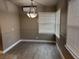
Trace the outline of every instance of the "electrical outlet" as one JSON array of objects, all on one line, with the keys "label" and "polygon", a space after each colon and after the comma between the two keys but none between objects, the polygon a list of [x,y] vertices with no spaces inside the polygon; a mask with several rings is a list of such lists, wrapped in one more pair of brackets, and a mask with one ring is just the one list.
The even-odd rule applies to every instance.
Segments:
[{"label": "electrical outlet", "polygon": [[39,37],[36,37],[37,40]]}]

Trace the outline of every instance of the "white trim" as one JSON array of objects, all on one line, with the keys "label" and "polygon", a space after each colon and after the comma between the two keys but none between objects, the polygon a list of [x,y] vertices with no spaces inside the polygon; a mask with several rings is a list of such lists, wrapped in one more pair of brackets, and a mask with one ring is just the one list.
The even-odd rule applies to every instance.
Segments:
[{"label": "white trim", "polygon": [[66,59],[65,58],[64,56],[57,43],[56,44],[57,48],[62,58],[62,59]]},{"label": "white trim", "polygon": [[66,48],[71,54],[75,59],[79,59],[79,56],[73,51],[71,47],[68,46],[70,45],[65,45]]},{"label": "white trim", "polygon": [[58,34],[55,35],[57,36],[55,37],[60,38],[60,35]]},{"label": "white trim", "polygon": [[3,53],[1,50],[1,53],[5,54],[6,53],[10,50],[15,46],[21,42],[40,42],[51,43],[55,43],[55,41],[51,41],[43,40],[38,40],[26,39],[22,39],[18,41],[3,51]]},{"label": "white trim", "polygon": [[45,40],[36,40],[32,39],[34,40],[30,39],[21,39],[21,42],[37,42],[48,43],[57,43],[55,41],[51,41]]},{"label": "white trim", "polygon": [[18,41],[9,47],[3,51],[3,55],[4,54],[10,50],[15,46],[21,42],[21,40]]}]

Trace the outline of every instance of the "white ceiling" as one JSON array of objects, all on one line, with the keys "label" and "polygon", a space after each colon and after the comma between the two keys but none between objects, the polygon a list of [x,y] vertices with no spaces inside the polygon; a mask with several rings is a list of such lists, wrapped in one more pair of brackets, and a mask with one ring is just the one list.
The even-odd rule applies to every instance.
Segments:
[{"label": "white ceiling", "polygon": [[[39,4],[47,6],[57,5],[56,4],[58,0],[34,0],[34,4],[36,5]],[[22,5],[30,5],[30,0],[11,0],[17,4]]]}]

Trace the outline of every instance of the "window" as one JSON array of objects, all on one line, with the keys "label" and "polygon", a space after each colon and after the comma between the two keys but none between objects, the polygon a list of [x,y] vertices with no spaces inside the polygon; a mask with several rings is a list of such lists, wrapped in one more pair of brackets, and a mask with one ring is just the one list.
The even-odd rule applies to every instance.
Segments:
[{"label": "window", "polygon": [[39,33],[50,33],[48,34],[52,33],[51,34],[55,33],[55,13],[51,12],[39,12],[39,21],[38,19],[39,25]]}]

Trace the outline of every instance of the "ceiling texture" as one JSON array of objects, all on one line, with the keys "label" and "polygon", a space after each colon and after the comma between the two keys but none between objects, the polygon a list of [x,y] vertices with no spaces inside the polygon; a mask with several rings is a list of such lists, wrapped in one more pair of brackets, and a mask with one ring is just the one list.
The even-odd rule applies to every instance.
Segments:
[{"label": "ceiling texture", "polygon": [[[39,4],[45,6],[52,6],[57,4],[58,0],[34,0],[34,5],[38,5]],[[11,0],[11,1],[20,6],[23,6],[30,5],[30,2],[32,1],[28,0]]]}]

